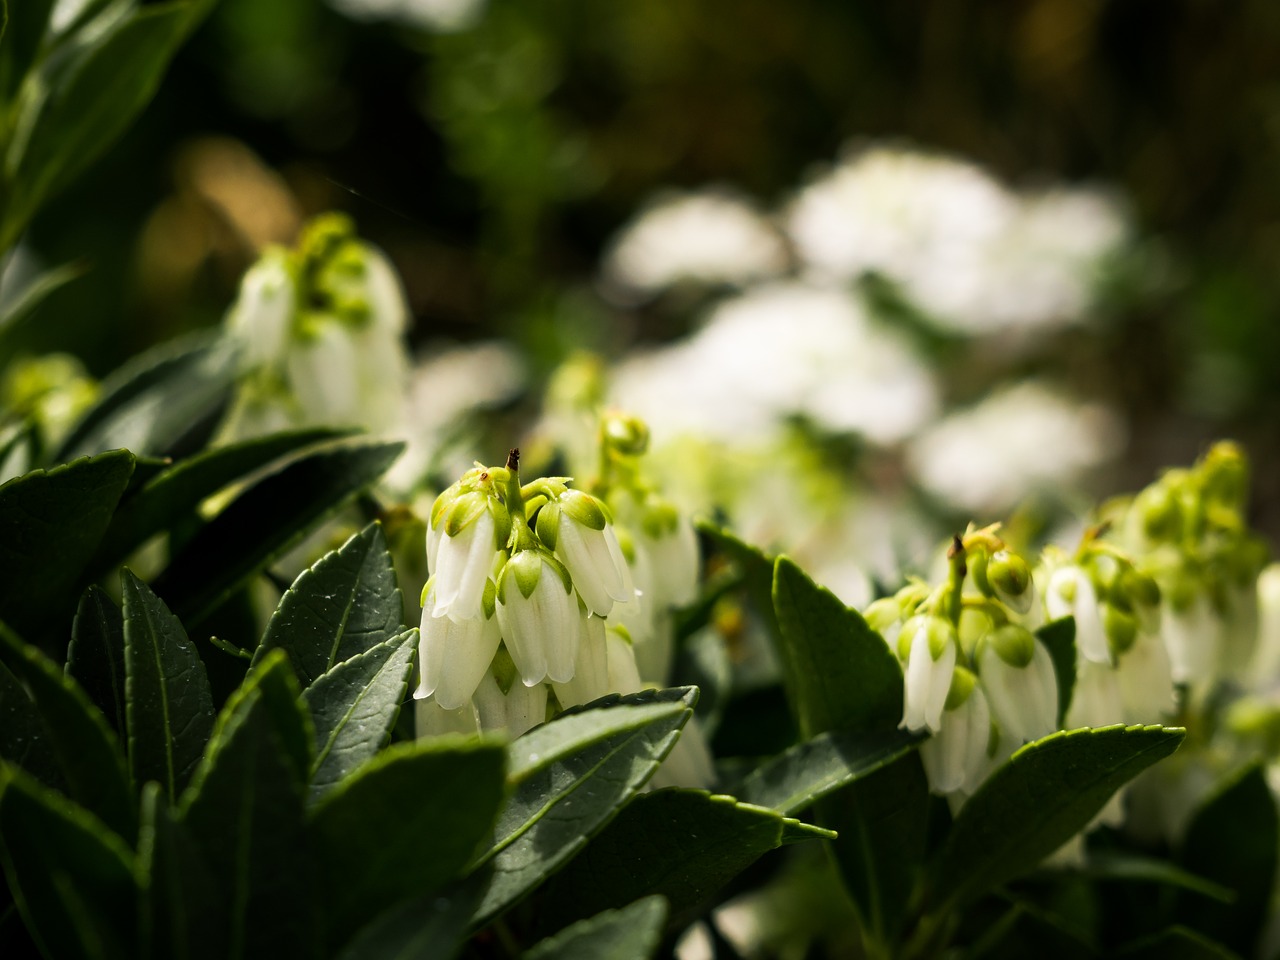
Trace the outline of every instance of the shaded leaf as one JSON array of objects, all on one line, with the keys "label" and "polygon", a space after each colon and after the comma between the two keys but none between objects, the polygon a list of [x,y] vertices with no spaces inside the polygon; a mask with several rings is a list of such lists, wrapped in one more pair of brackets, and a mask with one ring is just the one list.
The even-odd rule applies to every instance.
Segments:
[{"label": "shaded leaf", "polygon": [[810,737],[827,730],[881,731],[895,729],[903,713],[903,678],[897,658],[857,612],[848,608],[829,591],[816,585],[802,570],[786,557],[779,557],[774,571],[773,600],[780,631],[780,651],[786,687],[804,735]]},{"label": "shaded leaf", "polygon": [[219,897],[207,907],[216,913],[209,953],[221,956],[266,957],[310,957],[319,955],[317,902],[312,889],[314,870],[304,825],[303,787],[307,758],[297,756],[297,744],[305,739],[309,748],[311,734],[298,707],[289,701],[299,693],[282,654],[268,658],[255,668],[219,714],[206,754],[178,805],[179,818],[194,841]]},{"label": "shaded leaf", "polygon": [[1062,727],[1071,704],[1076,680],[1077,656],[1075,642],[1075,626],[1073,617],[1065,617],[1042,626],[1036,631],[1036,635],[1045,645],[1052,659],[1058,692],[1058,726]]},{"label": "shaded leaf", "polygon": [[776,636],[778,632],[772,596],[775,558],[758,548],[741,540],[729,531],[707,522],[699,522],[696,528],[722,550],[741,572],[751,601],[770,628],[772,634]]},{"label": "shaded leaf", "polygon": [[123,621],[121,611],[100,587],[92,584],[82,596],[73,624],[66,668],[66,673],[77,681],[119,735],[124,736],[126,731],[125,673]]},{"label": "shaded leaf", "polygon": [[505,752],[501,742],[471,738],[442,737],[393,746],[347,779],[315,808],[311,824],[324,877],[325,918],[333,943],[341,943],[379,910],[401,899],[433,893],[455,878],[473,857],[481,841],[491,830],[504,793]]},{"label": "shaded leaf", "polygon": [[36,471],[0,485],[0,619],[30,640],[60,635],[71,620],[73,596],[80,576],[102,536],[133,469],[133,457],[123,449],[76,461],[47,471]]},{"label": "shaded leaf", "polygon": [[1121,948],[1113,954],[1118,960],[1187,960],[1241,960],[1240,955],[1226,947],[1195,931],[1180,925],[1174,925],[1161,932]]},{"label": "shaded leaf", "polygon": [[304,688],[338,664],[367,651],[402,633],[403,600],[381,524],[374,522],[347,540],[339,549],[328,553],[300,575],[282,597],[268,625],[255,659],[276,648],[285,650]]},{"label": "shaded leaf", "polygon": [[971,898],[1031,868],[1089,823],[1116,790],[1143,770],[1174,751],[1185,736],[1183,729],[1154,726],[1111,727],[1055,733],[1024,746],[984,782],[958,814],[937,862],[929,898],[932,904],[942,905]]},{"label": "shaded leaf", "polygon": [[[1168,860],[1115,850],[1112,851],[1091,852],[1084,866],[1075,872],[1094,883],[1109,882],[1142,882],[1194,892],[1223,903],[1235,901],[1235,893],[1231,888],[1181,868]],[[1047,877],[1053,877],[1059,871],[1046,871]]]},{"label": "shaded leaf", "polygon": [[202,661],[181,624],[143,581],[126,569],[121,573],[129,767],[135,783],[141,784],[151,779],[162,783],[170,800],[176,800],[202,757],[213,728],[214,713],[211,692]]},{"label": "shaded leaf", "polygon": [[154,585],[156,590],[189,626],[199,623],[240,586],[302,540],[314,528],[343,508],[351,499],[381,476],[403,449],[404,443],[363,440],[331,445],[293,461],[258,481],[191,537]]},{"label": "shaded leaf", "polygon": [[61,190],[126,129],[154,94],[170,58],[190,30],[201,4],[172,3],[145,7],[115,21],[106,34],[70,53],[77,58],[75,65],[52,80],[47,97],[29,106],[39,110],[20,154],[6,157],[11,168],[16,165],[13,187],[0,229],[0,248],[10,246],[44,200]]},{"label": "shaded leaf", "polygon": [[[85,273],[87,267],[82,263],[69,263],[42,273],[24,287],[0,313],[0,370],[4,367],[15,352],[12,340],[27,320],[35,314],[37,308],[54,292]],[[4,71],[5,45],[0,45],[0,74]],[[38,7],[42,0],[24,0],[24,6]],[[0,89],[3,89],[4,80],[0,75]],[[0,104],[5,101],[0,94]]]},{"label": "shaded leaf", "polygon": [[132,853],[119,837],[88,812],[11,767],[0,769],[0,852],[7,880],[26,923],[46,956],[132,960],[137,955],[135,889]]},{"label": "shaded leaf", "polygon": [[1185,832],[1178,858],[1180,865],[1192,873],[1229,889],[1235,895],[1231,903],[1218,902],[1188,892],[1179,896],[1173,915],[1181,923],[1245,956],[1256,955],[1262,927],[1268,913],[1276,871],[1277,851],[1280,846],[1280,822],[1263,767],[1253,763],[1226,780],[1197,810]]},{"label": "shaded leaf", "polygon": [[29,689],[48,736],[48,743],[57,760],[70,797],[93,814],[131,844],[136,837],[136,814],[135,803],[118,742],[101,714],[71,677],[35,647],[24,643],[0,624],[0,656]]},{"label": "shaded leaf", "polygon": [[466,937],[475,905],[475,891],[459,889],[447,895],[431,895],[412,898],[379,914],[357,934],[339,956],[339,960],[449,960],[459,952]]},{"label": "shaded leaf", "polygon": [[298,450],[325,440],[343,436],[345,432],[326,429],[313,429],[276,434],[202,452],[159,471],[135,492],[131,489],[114,515],[95,561],[95,567],[102,569],[121,559],[152,536],[165,530],[194,512],[203,501],[238,480]]},{"label": "shaded leaf", "polygon": [[222,914],[215,908],[220,898],[219,890],[205,863],[196,840],[171,808],[159,783],[152,781],[143,788],[140,819],[138,852],[139,876],[146,878],[142,915],[142,955],[159,960],[215,960],[219,955],[216,950],[222,939]]},{"label": "shaded leaf", "polygon": [[762,855],[782,845],[806,839],[831,838],[832,834],[763,808],[741,803],[733,798],[698,790],[666,789],[637,797],[553,880],[542,906],[547,925],[554,925],[625,904],[644,896],[660,894],[681,910],[694,909]]},{"label": "shaded leaf", "polygon": [[89,410],[63,442],[57,458],[62,459],[120,447],[140,455],[178,457],[204,446],[228,397],[235,373],[235,351],[231,345],[200,336],[160,345],[130,360],[104,381],[101,399]]},{"label": "shaded leaf", "polygon": [[925,738],[921,735],[895,729],[887,733],[861,734],[844,731],[823,733],[780,754],[750,773],[730,791],[742,801],[771,809],[786,815],[797,813],[822,797],[880,769],[912,750]]},{"label": "shaded leaf", "polygon": [[66,791],[66,784],[40,713],[17,677],[0,660],[0,758],[21,767],[36,779],[53,788]]},{"label": "shaded leaf", "polygon": [[509,749],[508,773],[512,791],[498,818],[493,843],[480,862],[493,866],[475,921],[482,924],[516,902],[563,865],[637,792],[670,750],[691,713],[698,692],[693,687],[647,692],[595,703],[593,708],[569,712],[516,740]]},{"label": "shaded leaf", "polygon": [[542,941],[523,954],[523,960],[645,960],[653,955],[659,945],[667,913],[667,903],[661,896],[649,896],[621,909],[606,911],[579,922]]},{"label": "shaded leaf", "polygon": [[309,796],[313,803],[364,763],[370,760],[389,739],[409,687],[418,635],[416,627],[338,665],[320,677],[302,693],[310,710],[315,728],[315,758],[312,765]]}]

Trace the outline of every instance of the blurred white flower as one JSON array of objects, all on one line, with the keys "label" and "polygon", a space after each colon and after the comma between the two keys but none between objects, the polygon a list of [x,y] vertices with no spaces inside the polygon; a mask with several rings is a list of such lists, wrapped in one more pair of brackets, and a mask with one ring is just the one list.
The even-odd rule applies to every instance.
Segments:
[{"label": "blurred white flower", "polygon": [[451,32],[465,29],[476,23],[484,9],[486,0],[330,0],[331,5],[340,12],[354,19],[371,21],[390,20],[410,26],[441,32]]},{"label": "blurred white flower", "polygon": [[604,260],[604,277],[609,287],[622,296],[649,295],[681,281],[738,284],[774,276],[786,268],[786,252],[780,236],[750,204],[725,192],[707,191],[699,193],[669,194],[658,199],[622,230],[613,242]]},{"label": "blurred white flower", "polygon": [[687,434],[739,443],[776,436],[788,416],[803,415],[828,430],[861,434],[875,443],[892,444],[911,434],[933,415],[937,402],[935,384],[926,366],[893,331],[874,325],[857,299],[845,290],[789,282],[766,285],[718,305],[702,329],[682,343],[626,359],[615,371],[611,401],[646,420],[654,434],[672,437]]},{"label": "blurred white flower", "polygon": [[1106,462],[1121,450],[1123,433],[1119,419],[1109,410],[1097,404],[1079,403],[1038,382],[1029,381],[998,391],[975,406],[953,413],[913,440],[906,455],[909,467],[928,492],[956,507],[976,513],[1007,511],[1035,490],[1067,488],[1085,472]]}]

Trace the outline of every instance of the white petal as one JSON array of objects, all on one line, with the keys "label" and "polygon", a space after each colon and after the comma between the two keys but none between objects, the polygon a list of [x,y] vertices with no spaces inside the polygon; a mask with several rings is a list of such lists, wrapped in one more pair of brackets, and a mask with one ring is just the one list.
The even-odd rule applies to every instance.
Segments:
[{"label": "white petal", "polygon": [[[925,708],[925,721],[932,731],[940,728],[944,707],[949,691],[956,658],[956,649],[954,643],[948,643],[941,656],[930,664],[929,690]],[[928,654],[928,644],[926,639],[924,645]]]},{"label": "white petal", "polygon": [[417,737],[421,738],[446,734],[461,734],[477,733],[480,729],[478,717],[472,705],[468,704],[457,710],[444,711],[432,698],[415,700],[415,728]]},{"label": "white petal", "polygon": [[600,617],[580,617],[580,632],[578,653],[572,679],[564,683],[553,683],[557,698],[562,706],[566,708],[590,702],[610,692],[604,622]]},{"label": "white petal", "polygon": [[1167,651],[1158,636],[1147,634],[1140,634],[1131,648],[1120,657],[1116,670],[1127,722],[1152,723],[1159,722],[1173,713],[1176,707],[1171,665]]},{"label": "white petal", "polygon": [[497,601],[496,613],[504,643],[525,685],[540,683],[546,677],[547,671],[546,653],[540,640],[537,611],[512,583],[507,593],[508,602]]},{"label": "white petal", "polygon": [[711,789],[716,781],[716,777],[713,757],[696,718],[691,716],[682,730],[673,748],[649,781],[651,788],[676,787],[695,789]]},{"label": "white petal", "polygon": [[469,701],[482,676],[488,671],[502,638],[496,618],[482,619],[457,622],[447,618],[433,618],[433,624],[445,625],[443,642],[444,656],[440,677],[435,690],[436,699],[444,709],[456,709]]},{"label": "white petal", "polygon": [[1082,727],[1101,727],[1124,722],[1124,709],[1115,671],[1107,665],[1081,660],[1077,668],[1077,677],[1072,699],[1066,720],[1067,730]]},{"label": "white petal", "polygon": [[643,687],[636,665],[635,657],[630,643],[613,631],[606,629],[606,641],[608,648],[609,687],[614,691],[623,694],[639,692]]},{"label": "white petal", "polygon": [[494,520],[487,509],[454,537],[444,532],[437,551],[438,569],[435,575],[436,604],[433,615],[438,617],[447,615],[456,620],[476,619],[484,613],[482,604],[485,584],[491,573],[496,552]]},{"label": "white petal", "polygon": [[544,722],[546,718],[547,688],[546,684],[537,684],[531,687],[518,683],[513,683],[507,695],[507,727],[512,738],[520,736],[533,727]]}]

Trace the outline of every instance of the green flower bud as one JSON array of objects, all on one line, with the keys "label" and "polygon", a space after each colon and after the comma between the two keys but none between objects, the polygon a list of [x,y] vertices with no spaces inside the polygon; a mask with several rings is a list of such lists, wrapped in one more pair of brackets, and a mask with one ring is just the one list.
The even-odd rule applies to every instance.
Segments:
[{"label": "green flower bud", "polygon": [[1132,646],[1137,637],[1138,625],[1136,618],[1130,613],[1124,611],[1112,603],[1102,603],[1102,618],[1103,628],[1112,652],[1117,655],[1127,652]]},{"label": "green flower bud", "polygon": [[1199,465],[1198,471],[1202,480],[1205,498],[1234,507],[1242,507],[1247,500],[1248,486],[1248,462],[1241,448],[1233,442],[1223,441],[1217,443],[1208,451]]},{"label": "green flower bud", "polygon": [[901,606],[894,597],[885,597],[874,601],[866,608],[863,615],[868,625],[882,636],[886,636],[891,627],[900,623],[902,613]]},{"label": "green flower bud", "polygon": [[988,563],[987,574],[990,584],[999,600],[1007,606],[1019,613],[1025,613],[1030,609],[1034,594],[1030,567],[1023,558],[1006,550],[1002,550],[993,555]]},{"label": "green flower bud", "polygon": [[957,630],[962,650],[970,657],[984,637],[995,629],[995,622],[991,615],[988,611],[975,607],[966,607],[962,609]]},{"label": "green flower bud", "polygon": [[602,435],[606,444],[616,452],[627,455],[640,455],[646,451],[649,441],[649,432],[647,424],[637,417],[617,412],[611,412],[604,415],[602,426]]},{"label": "green flower bud", "polygon": [[988,564],[988,556],[985,550],[978,549],[969,553],[966,559],[969,574],[973,582],[983,596],[994,599],[995,593],[989,581],[987,572]]},{"label": "green flower bud", "polygon": [[944,709],[950,711],[957,709],[969,699],[977,683],[977,676],[965,667],[958,666],[954,669]]},{"label": "green flower bud", "polygon": [[1175,488],[1168,482],[1169,474],[1165,478],[1141,491],[1135,499],[1132,508],[1135,514],[1139,518],[1141,530],[1147,539],[1156,541],[1176,539],[1182,526],[1182,509]]},{"label": "green flower bud", "polygon": [[1006,624],[989,634],[985,639],[983,646],[992,648],[1003,662],[1013,667],[1024,668],[1030,664],[1035,653],[1035,638],[1028,630],[1018,624]]}]

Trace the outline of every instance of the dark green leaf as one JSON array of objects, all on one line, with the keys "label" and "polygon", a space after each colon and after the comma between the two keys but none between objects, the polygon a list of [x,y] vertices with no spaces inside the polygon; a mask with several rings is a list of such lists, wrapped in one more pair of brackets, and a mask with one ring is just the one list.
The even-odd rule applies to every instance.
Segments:
[{"label": "dark green leaf", "polygon": [[398,899],[434,893],[461,872],[491,829],[503,798],[505,750],[500,742],[470,738],[443,737],[393,746],[346,780],[316,808],[311,822],[324,879],[325,918],[334,943],[342,943],[370,917]]},{"label": "dark green leaf", "polygon": [[136,894],[132,853],[119,837],[86,811],[11,767],[0,769],[0,855],[11,890],[27,924],[47,957],[133,960],[136,955]]},{"label": "dark green leaf", "polygon": [[[43,273],[25,286],[12,302],[0,314],[0,370],[15,353],[12,339],[48,296],[68,283],[84,274],[86,268],[83,263],[70,263]],[[0,74],[4,68],[4,48],[0,45]],[[38,6],[41,0],[24,0],[24,4]],[[5,101],[0,95],[0,104]],[[4,82],[0,78],[0,89]]]},{"label": "dark green leaf", "polygon": [[1023,960],[1028,957],[1034,957],[1038,960],[1088,960],[1098,956],[1098,952],[1079,932],[1066,926],[1061,919],[1028,903],[1017,903],[1000,920],[987,928],[979,940],[966,952],[965,956],[987,960]]},{"label": "dark green leaf", "polygon": [[214,709],[204,665],[180,622],[143,582],[126,569],[121,573],[129,767],[137,785],[154,779],[162,784],[170,801],[176,800],[202,757],[213,727]]},{"label": "dark green leaf", "polygon": [[1241,960],[1240,955],[1195,931],[1178,924],[1159,933],[1126,946],[1113,954],[1118,960]]},{"label": "dark green leaf", "polygon": [[339,430],[313,429],[276,434],[206,451],[179,462],[160,472],[139,489],[126,495],[111,522],[95,563],[100,570],[125,556],[152,536],[165,530],[194,512],[200,503],[229,485],[268,465],[305,447],[344,435]]},{"label": "dark green leaf", "polygon": [[138,854],[139,876],[145,878],[141,955],[156,960],[217,960],[216,948],[222,940],[222,915],[215,907],[220,901],[219,890],[205,863],[198,844],[172,810],[159,783],[152,781],[143,788],[140,820]]},{"label": "dark green leaf", "polygon": [[400,453],[405,444],[364,440],[331,445],[292,462],[254,484],[198,532],[187,543],[155,584],[156,590],[188,625],[198,624],[241,585],[302,540],[311,531],[380,477]]},{"label": "dark green leaf", "polygon": [[[1086,863],[1076,872],[1093,883],[1110,882],[1142,882],[1194,892],[1223,903],[1235,901],[1235,893],[1231,888],[1188,871],[1167,860],[1114,850],[1114,851],[1091,852]],[[1055,871],[1045,871],[1050,879],[1059,874]]]},{"label": "dark green leaf", "polygon": [[235,347],[200,336],[160,345],[126,363],[103,383],[103,397],[88,411],[64,441],[58,455],[58,460],[115,448],[126,448],[140,455],[179,457],[204,446],[228,397],[235,373]]},{"label": "dark green leaf", "polygon": [[13,425],[0,440],[0,483],[23,475],[29,472],[34,465],[38,443],[37,438],[37,427],[33,421],[29,420]]},{"label": "dark green leaf", "polygon": [[61,771],[48,733],[37,708],[16,676],[0,660],[0,758],[21,767],[38,780],[53,788],[66,791],[66,783]]},{"label": "dark green leaf", "polygon": [[29,689],[48,735],[48,743],[57,759],[70,796],[131,844],[136,837],[136,808],[119,745],[104,718],[73,679],[36,648],[21,641],[0,624],[0,656]]},{"label": "dark green leaf", "polygon": [[1233,902],[1225,904],[1185,892],[1178,899],[1174,915],[1179,922],[1246,956],[1256,955],[1262,926],[1268,914],[1275,877],[1280,830],[1275,802],[1262,767],[1254,763],[1227,779],[1198,809],[1187,828],[1178,857],[1181,866],[1192,873],[1230,889],[1235,894]]},{"label": "dark green leaf", "polygon": [[916,747],[925,738],[905,731],[895,730],[890,732],[867,734],[852,733],[845,731],[823,733],[776,756],[748,775],[731,792],[745,802],[772,809],[785,815],[798,813],[822,797],[886,766]]},{"label": "dark green leaf", "polygon": [[39,110],[21,153],[5,158],[16,167],[12,192],[0,226],[0,248],[8,247],[46,199],[61,190],[123,132],[153,96],[169,60],[193,24],[198,5],[189,2],[146,6],[116,21],[106,34],[70,53],[78,58],[74,67],[58,74],[46,99],[33,101],[28,108]]},{"label": "dark green leaf", "polygon": [[786,843],[833,836],[830,832],[788,819],[775,812],[698,790],[666,789],[637,797],[553,880],[542,906],[547,925],[554,925],[616,907],[647,895],[660,894],[682,911],[694,909],[763,854]]},{"label": "dark green leaf", "polygon": [[116,451],[44,471],[37,471],[0,485],[0,618],[28,639],[65,636],[64,630],[70,625],[75,588],[88,561],[101,538],[133,468],[133,458],[127,451]]},{"label": "dark green leaf", "polygon": [[848,608],[830,592],[816,585],[804,572],[786,557],[779,557],[774,574],[773,599],[781,636],[780,652],[787,689],[804,737],[835,729],[869,732],[895,729],[903,713],[903,679],[899,663],[882,638],[871,629],[857,612]]},{"label": "dark green leaf", "polygon": [[410,681],[418,634],[416,627],[337,665],[304,690],[303,698],[310,709],[315,727],[316,747],[309,790],[310,801],[314,802],[375,755],[389,739]]},{"label": "dark green leaf", "polygon": [[1085,826],[1102,808],[1114,792],[1147,767],[1173,752],[1185,736],[1181,729],[1154,726],[1111,727],[1055,733],[1018,749],[1007,763],[990,776],[958,814],[939,857],[930,893],[932,904],[943,905],[979,895],[990,888],[1028,870]]},{"label": "dark green leaf", "polygon": [[477,913],[477,923],[486,922],[524,896],[570,859],[642,786],[670,750],[692,711],[697,692],[693,687],[633,694],[589,709],[570,712],[516,740],[509,749],[509,776],[513,790],[499,817],[493,843],[480,862],[492,863],[493,871]]},{"label": "dark green leaf", "polygon": [[275,648],[286,651],[304,688],[333,667],[402,633],[403,600],[381,525],[375,522],[350,538],[337,550],[327,554],[299,576],[281,600],[269,623],[255,658]]},{"label": "dark green leaf", "polygon": [[217,922],[212,924],[218,939],[208,945],[208,953],[220,956],[269,957],[311,957],[319,954],[317,902],[312,887],[314,872],[304,824],[303,785],[306,767],[299,769],[298,741],[312,737],[297,706],[286,702],[298,692],[283,655],[269,657],[253,670],[220,713],[206,754],[181,800],[178,815],[194,840],[219,897],[208,908],[216,912]]},{"label": "dark green leaf", "polygon": [[98,585],[91,585],[82,596],[73,624],[66,673],[77,681],[119,735],[126,734],[125,668],[123,621],[120,609]]},{"label": "dark green leaf", "polygon": [[[34,63],[54,5],[54,0],[19,0],[11,4],[3,34],[3,41],[0,45],[0,104],[9,105],[24,77]],[[7,244],[0,244],[0,254],[5,248]]]},{"label": "dark green leaf", "polygon": [[446,895],[439,894],[415,897],[379,914],[358,933],[339,956],[339,960],[451,960],[459,951],[467,933],[475,904],[475,891],[459,888]]},{"label": "dark green leaf", "polygon": [[843,881],[857,909],[866,936],[881,945],[893,942],[901,929],[924,862],[930,803],[927,781],[917,752],[913,752],[817,802],[818,822],[839,834],[830,847]]},{"label": "dark green leaf", "polygon": [[1050,654],[1053,663],[1058,692],[1058,726],[1063,725],[1072,700],[1076,678],[1076,666],[1077,660],[1074,619],[1069,616],[1044,625],[1036,631],[1036,635],[1045,645]]},{"label": "dark green leaf", "polygon": [[653,955],[659,944],[667,913],[667,903],[661,896],[650,896],[621,909],[606,911],[579,922],[542,941],[523,954],[523,960],[645,960]]}]

